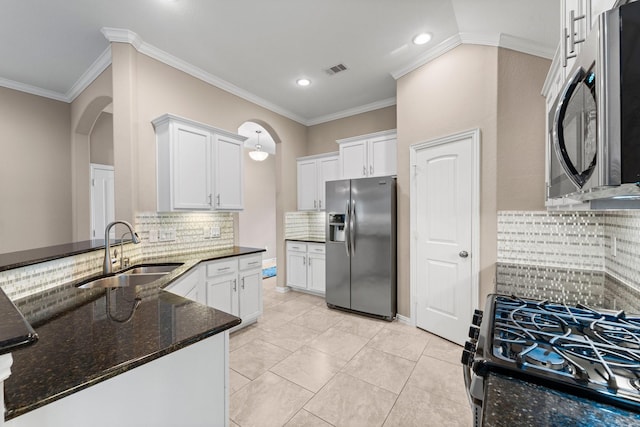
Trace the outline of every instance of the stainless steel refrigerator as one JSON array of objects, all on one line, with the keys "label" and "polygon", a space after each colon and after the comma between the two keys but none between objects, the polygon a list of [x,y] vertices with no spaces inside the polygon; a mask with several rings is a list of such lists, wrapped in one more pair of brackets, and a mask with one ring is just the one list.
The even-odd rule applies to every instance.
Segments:
[{"label": "stainless steel refrigerator", "polygon": [[326,300],[329,307],[348,309],[392,320],[396,313],[396,178],[391,176],[347,180],[327,181],[326,186]]}]

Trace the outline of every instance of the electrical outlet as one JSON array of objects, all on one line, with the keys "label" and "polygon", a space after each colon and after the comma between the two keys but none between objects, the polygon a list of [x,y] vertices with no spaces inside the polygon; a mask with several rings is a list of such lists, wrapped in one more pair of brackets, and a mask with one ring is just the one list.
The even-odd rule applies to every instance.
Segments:
[{"label": "electrical outlet", "polygon": [[211,227],[211,237],[214,238],[220,238],[221,236],[221,234],[220,227]]},{"label": "electrical outlet", "polygon": [[149,232],[149,242],[152,243],[158,242],[158,230],[156,229],[150,229]]},{"label": "electrical outlet", "polygon": [[174,229],[161,229],[159,233],[159,237],[158,240],[162,242],[173,241],[177,240],[176,239],[176,230]]}]

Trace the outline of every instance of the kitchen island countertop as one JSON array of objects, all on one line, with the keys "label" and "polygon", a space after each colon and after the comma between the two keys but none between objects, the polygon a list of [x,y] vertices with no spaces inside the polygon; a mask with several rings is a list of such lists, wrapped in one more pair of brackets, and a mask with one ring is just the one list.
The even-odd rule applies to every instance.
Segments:
[{"label": "kitchen island countertop", "polygon": [[[184,263],[163,278],[142,286],[117,288],[109,291],[102,289],[77,289],[78,281],[64,284],[55,288],[15,301],[14,314],[23,315],[39,336],[36,343],[13,351],[12,375],[4,382],[6,411],[4,419],[8,420],[192,344],[238,325],[242,321],[237,317],[162,290],[201,262],[262,252],[264,249],[234,247],[230,249],[205,251],[200,253],[145,260],[148,263]],[[141,301],[131,319],[123,322],[131,313],[137,300]],[[107,297],[110,297],[110,311],[107,313]]]}]

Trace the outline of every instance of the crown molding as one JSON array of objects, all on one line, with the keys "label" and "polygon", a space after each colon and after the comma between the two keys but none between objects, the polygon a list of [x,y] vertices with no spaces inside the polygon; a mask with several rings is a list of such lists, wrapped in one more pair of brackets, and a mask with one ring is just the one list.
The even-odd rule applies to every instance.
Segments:
[{"label": "crown molding", "polygon": [[186,73],[196,78],[269,110],[302,124],[307,125],[306,119],[276,105],[253,94],[229,82],[211,74],[177,57],[143,41],[137,34],[129,30],[124,29],[108,28],[106,27],[101,30],[104,36],[111,42],[130,43],[139,52],[163,63]]},{"label": "crown molding", "polygon": [[319,124],[367,112],[391,106],[396,105],[396,96],[357,107],[345,110],[306,121],[305,125],[310,126]]},{"label": "crown molding", "polygon": [[54,91],[49,90],[19,82],[18,82],[0,77],[0,86],[18,91],[59,101],[65,102],[69,102],[65,94]]},{"label": "crown molding", "polygon": [[504,33],[500,35],[499,46],[505,48],[517,51],[531,55],[541,57],[547,59],[553,59],[556,49],[546,49],[535,43],[530,40],[517,37]]},{"label": "crown molding", "polygon": [[403,76],[413,71],[423,65],[433,60],[460,45],[462,41],[459,34],[455,34],[441,42],[433,48],[428,50],[417,58],[417,59],[406,66],[391,73],[392,77],[397,80]]},{"label": "crown molding", "polygon": [[450,37],[426,52],[411,63],[404,67],[391,73],[394,79],[398,79],[414,70],[462,44],[469,44],[499,47],[505,48],[548,59],[552,59],[556,50],[552,51],[542,48],[532,41],[501,33],[459,33]]},{"label": "crown molding", "polygon": [[65,95],[68,101],[66,102],[71,102],[87,88],[112,62],[111,49],[109,45],[96,60],[91,65],[74,84]]}]

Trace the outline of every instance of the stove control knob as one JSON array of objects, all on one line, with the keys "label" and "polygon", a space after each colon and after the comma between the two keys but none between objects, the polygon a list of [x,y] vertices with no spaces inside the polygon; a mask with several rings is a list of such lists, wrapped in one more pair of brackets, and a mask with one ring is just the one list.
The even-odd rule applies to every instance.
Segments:
[{"label": "stove control knob", "polygon": [[480,326],[482,319],[483,315],[483,311],[476,309],[474,312],[472,322],[472,324],[476,326]]},{"label": "stove control knob", "polygon": [[480,330],[478,327],[474,326],[470,326],[468,334],[469,338],[470,338],[473,340],[477,340],[480,332]]},{"label": "stove control knob", "polygon": [[469,341],[468,340],[465,344],[464,349],[469,352],[471,353],[475,353],[476,349],[476,345],[473,343]]},{"label": "stove control knob", "polygon": [[465,365],[471,366],[473,359],[473,354],[465,349],[462,353],[461,362],[464,366]]}]

